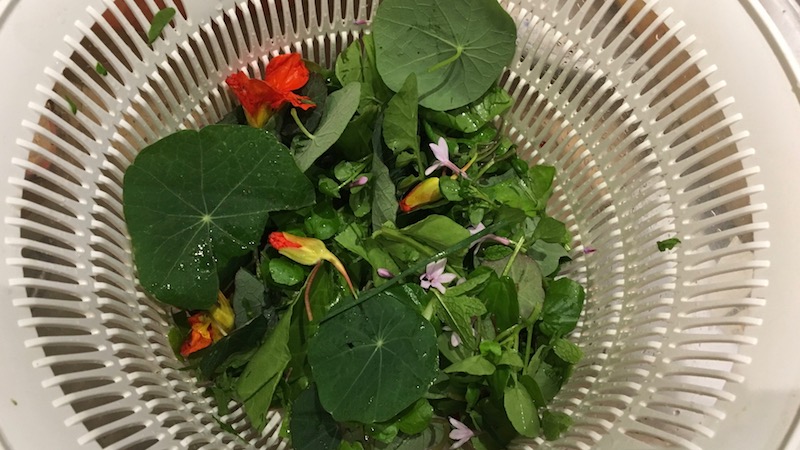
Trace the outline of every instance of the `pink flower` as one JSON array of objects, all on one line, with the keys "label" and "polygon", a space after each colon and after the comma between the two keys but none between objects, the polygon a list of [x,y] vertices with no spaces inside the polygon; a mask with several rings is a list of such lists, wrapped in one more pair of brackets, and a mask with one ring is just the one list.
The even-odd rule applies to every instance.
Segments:
[{"label": "pink flower", "polygon": [[389,279],[394,277],[395,276],[392,272],[385,268],[378,268],[377,270],[377,274],[382,278]]},{"label": "pink flower", "polygon": [[583,253],[587,255],[592,253],[596,252],[596,249],[592,247],[587,246],[582,249]]},{"label": "pink flower", "polygon": [[455,173],[461,174],[463,177],[468,178],[465,172],[450,161],[449,156],[449,151],[446,140],[442,137],[440,137],[437,144],[431,143],[429,145],[432,152],[437,161],[425,170],[425,175],[427,176],[434,172],[438,167],[445,167],[451,170]]},{"label": "pink flower", "polygon": [[449,438],[456,442],[450,446],[451,450],[459,448],[462,446],[474,436],[474,433],[471,429],[461,422],[457,420],[450,416],[449,421],[453,429],[449,434]]},{"label": "pink flower", "polygon": [[456,332],[452,332],[450,338],[450,343],[453,348],[455,348],[459,346],[462,342],[461,338],[460,337]]},{"label": "pink flower", "polygon": [[351,182],[347,187],[352,188],[365,185],[368,181],[370,179],[366,176],[362,176]]},{"label": "pink flower", "polygon": [[448,259],[444,258],[438,261],[430,263],[426,266],[426,272],[420,276],[420,286],[424,289],[428,290],[432,287],[436,289],[441,293],[444,294],[446,290],[444,284],[450,283],[457,278],[456,274],[444,272],[447,261]]},{"label": "pink flower", "polygon": [[[494,241],[503,245],[508,245],[512,242],[507,238],[503,237],[492,234],[487,235],[478,239],[471,244],[471,247],[475,247],[473,253],[477,253],[482,243],[488,240]],[[469,227],[468,230],[472,236],[484,230],[485,227],[482,222],[473,227]]]}]

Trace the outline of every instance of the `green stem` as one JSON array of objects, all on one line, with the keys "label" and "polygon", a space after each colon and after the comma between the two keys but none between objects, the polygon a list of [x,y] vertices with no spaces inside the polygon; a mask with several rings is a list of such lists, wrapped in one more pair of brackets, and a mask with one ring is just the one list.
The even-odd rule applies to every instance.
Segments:
[{"label": "green stem", "polygon": [[515,259],[519,253],[522,246],[525,240],[524,236],[521,236],[516,245],[513,252],[508,261],[503,271],[502,276],[507,276]]},{"label": "green stem", "polygon": [[478,173],[475,178],[480,179],[486,171],[492,167],[495,163],[495,159],[492,159],[482,167]]},{"label": "green stem", "polygon": [[430,73],[445,67],[459,59],[463,52],[463,47],[457,45],[456,49],[456,53],[450,57],[442,61],[427,69],[427,72]]},{"label": "green stem", "polygon": [[292,108],[290,113],[296,124],[299,128],[302,133],[308,138],[313,140],[316,137],[308,131],[300,120],[297,114],[297,110],[294,108]]},{"label": "green stem", "polygon": [[525,355],[523,360],[525,364],[523,368],[523,374],[527,374],[527,368],[530,356],[532,341],[533,330],[533,326],[529,325],[527,328],[527,335],[526,342]]},{"label": "green stem", "polygon": [[502,332],[496,337],[496,342],[500,342],[504,341],[507,337],[519,331],[516,331],[522,327],[518,324]]},{"label": "green stem", "polygon": [[366,291],[357,298],[350,297],[352,301],[344,301],[332,309],[326,317],[320,321],[322,323],[376,296],[386,290],[398,284],[404,279],[412,275],[417,275],[425,270],[426,266],[431,263],[468,248],[477,240],[495,232],[508,225],[519,221],[519,218],[514,217],[510,217],[505,219],[497,221],[480,232],[473,235],[446,249],[436,253],[426,259],[421,260],[398,275],[379,286]]}]

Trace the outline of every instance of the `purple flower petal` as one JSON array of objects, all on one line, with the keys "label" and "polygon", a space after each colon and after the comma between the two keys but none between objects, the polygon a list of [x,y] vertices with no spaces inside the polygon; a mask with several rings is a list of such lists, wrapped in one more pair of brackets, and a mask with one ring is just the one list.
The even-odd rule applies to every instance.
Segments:
[{"label": "purple flower petal", "polygon": [[392,272],[385,268],[380,268],[378,269],[377,270],[377,274],[382,278],[389,279],[394,277],[395,276]]}]

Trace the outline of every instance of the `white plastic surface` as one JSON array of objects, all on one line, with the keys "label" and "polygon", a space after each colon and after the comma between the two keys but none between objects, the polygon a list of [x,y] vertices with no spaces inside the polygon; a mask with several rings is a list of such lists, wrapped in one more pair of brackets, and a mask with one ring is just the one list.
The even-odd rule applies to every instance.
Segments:
[{"label": "white plastic surface", "polygon": [[[630,449],[673,447],[694,449],[779,448],[789,433],[800,404],[800,361],[792,357],[791,345],[800,338],[793,261],[800,250],[793,196],[800,188],[797,176],[800,111],[792,83],[745,2],[720,9],[715,3],[692,0],[632,1],[531,1],[503,2],[519,26],[517,58],[501,81],[517,100],[508,131],[525,157],[559,167],[559,188],[551,208],[575,234],[576,255],[569,272],[587,285],[590,301],[576,337],[587,355],[554,405],[574,417],[576,424],[558,443],[521,442],[517,448]],[[159,8],[152,0],[49,2],[45,15],[38,1],[0,2],[0,57],[15,64],[0,74],[2,142],[7,162],[0,164],[0,187],[4,197],[0,273],[7,302],[0,304],[2,380],[0,384],[0,440],[13,450],[52,449],[245,448],[213,420],[214,406],[181,368],[168,346],[163,312],[137,290],[119,200],[123,170],[140,147],[180,127],[199,127],[218,120],[234,103],[221,83],[227,75],[243,67],[258,76],[268,56],[291,50],[328,65],[342,46],[369,27],[373,4],[363,0],[310,2],[192,1],[151,49],[141,38],[150,14]],[[252,445],[272,447],[280,417],[275,414],[262,437],[253,433],[236,407],[224,420]],[[684,241],[674,252],[658,253],[654,242],[675,235]],[[101,78],[92,68],[100,58],[111,74]],[[72,117],[66,97],[80,105]],[[127,20],[118,8],[132,6]],[[109,9],[120,26],[108,21]]]}]

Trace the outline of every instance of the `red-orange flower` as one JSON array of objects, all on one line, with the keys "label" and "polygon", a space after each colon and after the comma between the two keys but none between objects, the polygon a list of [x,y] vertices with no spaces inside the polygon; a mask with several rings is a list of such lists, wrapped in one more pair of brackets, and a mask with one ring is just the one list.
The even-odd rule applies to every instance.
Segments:
[{"label": "red-orange flower", "polygon": [[356,295],[356,291],[352,283],[346,270],[340,260],[328,250],[324,243],[320,239],[298,236],[283,232],[272,232],[269,236],[270,245],[277,250],[280,254],[289,258],[298,263],[305,265],[314,265],[314,268],[309,276],[306,286],[305,295],[305,303],[307,315],[310,321],[314,319],[311,311],[309,295],[311,286],[322,261],[327,261],[331,263],[344,278],[354,296]]},{"label": "red-orange flower", "polygon": [[229,301],[221,292],[218,292],[218,303],[209,310],[196,313],[187,319],[191,327],[190,334],[183,343],[180,350],[181,355],[186,357],[195,352],[203,349],[218,341],[233,329],[234,323],[234,313]]},{"label": "red-orange flower", "polygon": [[304,110],[315,106],[308,97],[297,95],[293,91],[301,88],[308,82],[309,72],[298,53],[290,53],[272,58],[266,67],[264,80],[252,79],[242,72],[231,75],[225,80],[242,105],[249,124],[258,128],[262,127],[273,113],[287,103]]}]

